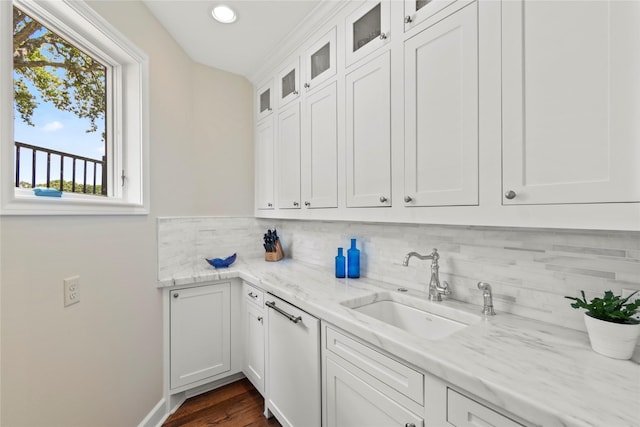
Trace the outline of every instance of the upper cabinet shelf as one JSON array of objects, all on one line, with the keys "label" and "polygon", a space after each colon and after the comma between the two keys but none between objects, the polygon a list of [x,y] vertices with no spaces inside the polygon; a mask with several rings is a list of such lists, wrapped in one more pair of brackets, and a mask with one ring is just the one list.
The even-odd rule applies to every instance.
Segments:
[{"label": "upper cabinet shelf", "polygon": [[257,109],[256,116],[258,121],[259,121],[267,117],[272,113],[273,109],[273,79],[270,79],[260,87],[257,91],[256,102]]},{"label": "upper cabinet shelf", "polygon": [[346,61],[348,66],[363,58],[386,44],[390,41],[390,0],[385,0],[381,1],[368,1],[348,16],[346,20]]},{"label": "upper cabinet shelf", "polygon": [[303,85],[307,92],[318,88],[322,83],[335,76],[337,71],[336,52],[336,27],[333,28],[309,46],[305,52],[305,81]]},{"label": "upper cabinet shelf", "polygon": [[279,106],[282,107],[286,105],[290,102],[298,98],[300,93],[300,62],[298,57],[297,57],[284,67],[279,74],[278,80],[279,84]]}]

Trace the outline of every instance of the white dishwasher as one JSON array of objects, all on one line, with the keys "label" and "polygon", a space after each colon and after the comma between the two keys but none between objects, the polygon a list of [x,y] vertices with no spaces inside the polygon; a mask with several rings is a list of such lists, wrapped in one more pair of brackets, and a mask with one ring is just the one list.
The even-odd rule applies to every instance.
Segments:
[{"label": "white dishwasher", "polygon": [[321,388],[320,323],[319,319],[275,296],[268,294],[265,298],[265,304],[268,308],[267,337],[267,406],[284,427],[321,427]]}]

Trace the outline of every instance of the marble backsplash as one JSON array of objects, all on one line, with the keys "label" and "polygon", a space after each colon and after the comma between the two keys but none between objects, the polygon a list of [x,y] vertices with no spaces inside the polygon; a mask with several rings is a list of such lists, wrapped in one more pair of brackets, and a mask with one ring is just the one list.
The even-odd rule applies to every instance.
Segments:
[{"label": "marble backsplash", "polygon": [[482,305],[482,293],[476,287],[478,280],[492,284],[496,312],[508,312],[530,318],[559,324],[576,329],[585,330],[581,312],[571,309],[564,295],[577,295],[582,288],[589,297],[610,289],[617,293],[640,289],[640,232],[448,226],[434,225],[255,219],[251,218],[208,217],[190,218],[162,218],[158,219],[159,263],[158,278],[163,279],[188,270],[193,262],[203,262],[205,257],[223,257],[237,251],[239,257],[262,257],[262,235],[267,228],[277,228],[287,257],[332,269],[338,246],[348,248],[351,237],[356,238],[361,252],[361,275],[425,292],[430,276],[430,261],[411,260],[408,268],[401,265],[406,252],[415,251],[425,255],[435,248],[440,252],[440,280],[447,280],[452,290],[451,298],[478,305]]}]

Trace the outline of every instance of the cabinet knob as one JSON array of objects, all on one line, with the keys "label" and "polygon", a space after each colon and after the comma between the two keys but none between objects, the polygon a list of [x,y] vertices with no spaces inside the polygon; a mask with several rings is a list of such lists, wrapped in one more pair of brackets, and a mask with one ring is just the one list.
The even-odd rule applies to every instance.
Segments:
[{"label": "cabinet knob", "polygon": [[383,40],[387,39],[387,37],[386,33],[381,33],[379,37],[382,41]]},{"label": "cabinet knob", "polygon": [[294,90],[293,93],[294,95],[298,95],[300,93],[296,90]]},{"label": "cabinet knob", "polygon": [[174,293],[173,296],[173,298],[178,298],[179,297],[179,293]]},{"label": "cabinet knob", "polygon": [[413,21],[410,15],[406,15],[404,19],[404,23],[408,24],[412,22],[413,22]]},{"label": "cabinet knob", "polygon": [[310,84],[308,83],[304,83],[304,88],[308,88],[306,89],[310,88]]},{"label": "cabinet knob", "polygon": [[304,202],[305,206],[309,207],[311,204],[309,201],[306,201]]},{"label": "cabinet knob", "polygon": [[262,323],[263,322],[263,318],[264,317],[260,316],[258,317],[257,318],[258,322]]},{"label": "cabinet knob", "polygon": [[298,207],[299,205],[300,204],[296,201],[294,201],[293,204],[294,207]]},{"label": "cabinet knob", "polygon": [[269,202],[268,204],[267,202],[267,206],[269,207],[272,207],[273,205],[273,204]]},{"label": "cabinet knob", "polygon": [[381,203],[385,203],[389,200],[384,196],[380,196],[379,200],[380,200]]},{"label": "cabinet knob", "polygon": [[413,201],[412,197],[408,196],[405,196],[404,199],[405,202],[408,203],[412,202]]},{"label": "cabinet knob", "polygon": [[512,190],[510,190],[505,193],[505,197],[510,200],[514,199],[516,197],[516,193]]}]

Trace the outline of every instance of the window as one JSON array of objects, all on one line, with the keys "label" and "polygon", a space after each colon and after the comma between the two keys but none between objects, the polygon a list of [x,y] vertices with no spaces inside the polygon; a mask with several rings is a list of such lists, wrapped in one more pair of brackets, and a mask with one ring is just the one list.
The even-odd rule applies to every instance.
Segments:
[{"label": "window", "polygon": [[[147,57],[83,2],[60,2],[15,0],[11,2],[0,2],[0,95],[0,186],[2,214],[143,214],[148,212],[147,145]],[[36,123],[37,108],[67,114],[74,124],[84,126],[88,132],[65,146],[54,146],[54,138],[24,141],[34,134],[28,125],[35,125],[42,135],[65,127],[62,120],[46,120]],[[62,198],[38,197],[32,191],[33,186],[63,189]]]}]

